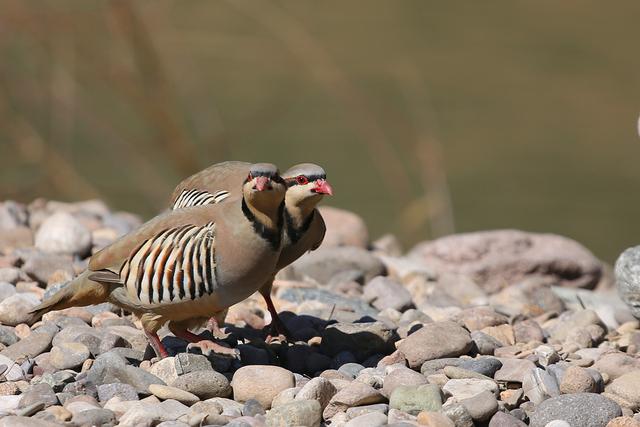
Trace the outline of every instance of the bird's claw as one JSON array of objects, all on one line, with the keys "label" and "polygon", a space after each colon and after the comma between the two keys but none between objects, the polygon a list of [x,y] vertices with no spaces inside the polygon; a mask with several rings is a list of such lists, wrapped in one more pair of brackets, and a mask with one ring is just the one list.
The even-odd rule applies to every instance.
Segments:
[{"label": "bird's claw", "polygon": [[240,353],[238,349],[226,347],[216,343],[210,340],[202,340],[196,343],[189,343],[187,346],[187,352],[193,348],[198,348],[203,355],[209,356],[213,353],[220,355],[231,356],[231,357],[239,359]]}]

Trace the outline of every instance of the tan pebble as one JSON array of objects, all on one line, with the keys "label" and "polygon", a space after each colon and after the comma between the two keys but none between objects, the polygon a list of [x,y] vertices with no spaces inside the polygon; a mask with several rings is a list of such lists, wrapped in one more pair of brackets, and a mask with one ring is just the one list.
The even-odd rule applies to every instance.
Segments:
[{"label": "tan pebble", "polygon": [[637,420],[630,416],[621,416],[623,417],[618,417],[611,420],[605,427],[640,427],[640,421]]},{"label": "tan pebble", "polygon": [[445,415],[441,413],[435,412],[423,411],[418,414],[417,419],[418,424],[429,427],[455,427],[455,423],[449,418]]},{"label": "tan pebble", "polygon": [[31,385],[28,381],[24,380],[18,380],[20,381],[15,381],[14,383],[18,388],[21,394],[22,393],[26,393],[31,386]]},{"label": "tan pebble", "polygon": [[596,382],[586,369],[574,365],[567,368],[560,384],[560,391],[565,394],[578,393],[588,393],[595,392],[597,387]]},{"label": "tan pebble", "polygon": [[489,335],[501,342],[503,345],[510,346],[515,344],[515,337],[512,325],[506,324],[496,326],[492,326],[484,328],[481,331],[488,335]]},{"label": "tan pebble", "polygon": [[91,321],[91,325],[94,327],[98,327],[102,326],[104,321],[108,319],[116,319],[120,317],[117,314],[107,311],[94,315]]},{"label": "tan pebble", "polygon": [[174,387],[158,384],[152,384],[149,386],[149,390],[153,395],[162,400],[174,399],[184,404],[191,405],[201,400],[197,396],[189,392]]},{"label": "tan pebble", "polygon": [[72,413],[68,410],[65,408],[61,406],[52,406],[47,408],[46,407],[45,411],[50,413],[55,417],[58,422],[65,422],[70,421],[72,417]]},{"label": "tan pebble", "polygon": [[632,320],[624,323],[619,327],[618,327],[616,331],[620,334],[623,334],[632,332],[638,329],[640,329],[640,321],[636,320]]},{"label": "tan pebble", "polygon": [[318,336],[315,336],[308,340],[308,344],[311,346],[320,345],[322,341],[322,338]]},{"label": "tan pebble", "polygon": [[0,396],[4,396],[17,395],[19,391],[19,389],[16,383],[12,382],[3,382],[5,383],[0,383]]},{"label": "tan pebble", "polygon": [[81,372],[87,372],[92,366],[94,362],[94,360],[92,359],[88,359],[84,361],[81,368]]},{"label": "tan pebble", "polygon": [[25,338],[31,334],[31,330],[29,326],[26,324],[22,323],[17,325],[16,326],[14,330],[15,333],[21,340]]},{"label": "tan pebble", "polygon": [[139,366],[140,368],[148,371],[151,369],[152,365],[151,361],[147,360],[143,360],[140,364]]},{"label": "tan pebble", "polygon": [[47,288],[52,285],[54,285],[67,282],[73,279],[73,278],[69,271],[65,270],[56,270],[48,277],[47,286]]}]

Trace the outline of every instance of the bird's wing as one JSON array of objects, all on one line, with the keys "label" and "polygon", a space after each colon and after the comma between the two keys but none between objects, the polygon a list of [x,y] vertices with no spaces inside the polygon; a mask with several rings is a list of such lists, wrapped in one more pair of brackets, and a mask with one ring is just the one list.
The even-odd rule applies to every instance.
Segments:
[{"label": "bird's wing", "polygon": [[187,207],[208,204],[218,203],[226,199],[231,196],[240,196],[242,189],[242,182],[249,172],[251,163],[235,161],[226,162],[215,164],[185,179],[177,185],[172,194],[170,204],[170,209],[179,209]]}]

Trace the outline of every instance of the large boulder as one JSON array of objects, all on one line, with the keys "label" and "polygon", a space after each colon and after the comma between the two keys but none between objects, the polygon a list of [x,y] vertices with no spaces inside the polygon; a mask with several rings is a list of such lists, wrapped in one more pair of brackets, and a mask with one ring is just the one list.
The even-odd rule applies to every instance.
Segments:
[{"label": "large boulder", "polygon": [[551,284],[572,287],[593,289],[599,282],[603,274],[603,265],[593,254],[580,244],[568,238],[556,235],[531,233],[515,230],[495,230],[454,235],[418,244],[409,252],[408,257],[421,261],[439,273],[455,273],[467,275],[472,278],[488,292],[496,292],[509,285],[530,277],[539,277]]}]

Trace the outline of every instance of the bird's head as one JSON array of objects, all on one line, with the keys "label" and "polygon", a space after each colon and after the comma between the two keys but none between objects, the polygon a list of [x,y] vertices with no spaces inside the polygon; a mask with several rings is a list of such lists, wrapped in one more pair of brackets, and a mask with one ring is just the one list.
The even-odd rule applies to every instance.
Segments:
[{"label": "bird's head", "polygon": [[326,173],[323,168],[317,165],[309,163],[304,163],[293,166],[282,175],[288,188],[286,196],[287,206],[298,206],[305,205],[314,208],[320,201],[324,195],[333,195],[333,189],[326,179]]},{"label": "bird's head", "polygon": [[255,207],[260,210],[269,210],[278,207],[283,201],[286,190],[286,186],[284,181],[275,165],[268,163],[257,163],[250,166],[249,172],[243,184],[243,195],[246,201]]}]

